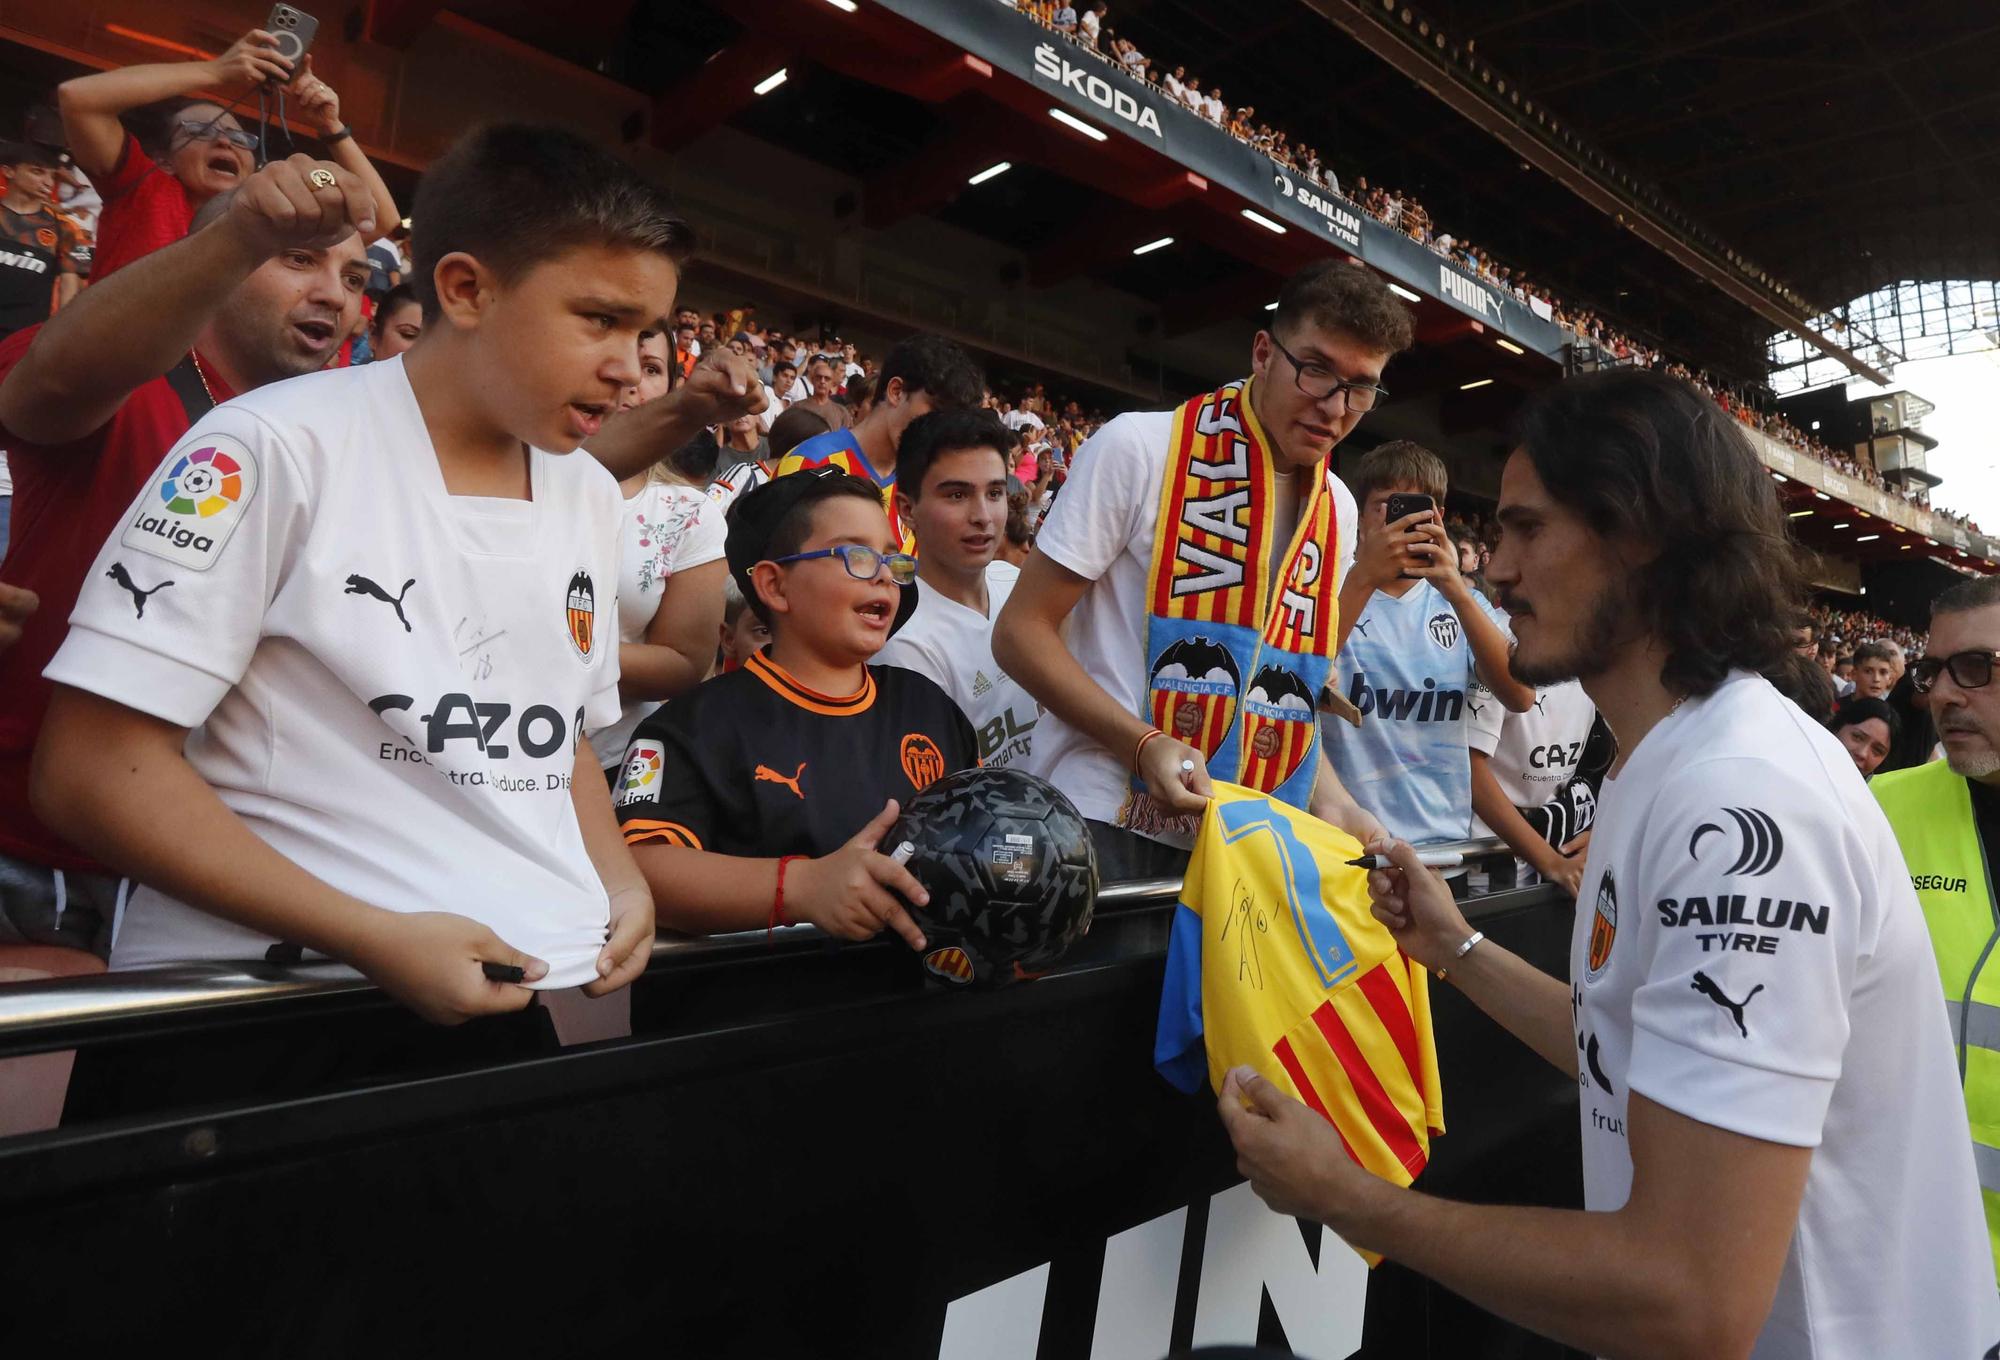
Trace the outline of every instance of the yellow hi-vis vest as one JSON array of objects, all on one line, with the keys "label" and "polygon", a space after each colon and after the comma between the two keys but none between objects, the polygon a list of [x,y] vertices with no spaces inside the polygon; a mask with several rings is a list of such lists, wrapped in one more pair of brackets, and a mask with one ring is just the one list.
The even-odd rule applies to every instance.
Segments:
[{"label": "yellow hi-vis vest", "polygon": [[1966,1104],[1987,1224],[2000,1276],[2000,963],[1995,962],[2000,935],[2000,915],[1996,915],[1992,879],[1976,824],[1967,782],[1940,760],[1921,767],[1878,775],[1869,784],[1897,836],[1925,917],[1941,975]]}]

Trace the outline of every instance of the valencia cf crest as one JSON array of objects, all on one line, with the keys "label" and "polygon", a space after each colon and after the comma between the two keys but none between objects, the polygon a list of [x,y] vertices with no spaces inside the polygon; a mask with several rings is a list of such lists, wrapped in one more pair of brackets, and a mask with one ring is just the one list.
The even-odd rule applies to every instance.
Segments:
[{"label": "valencia cf crest", "polygon": [[1198,634],[1172,642],[1150,667],[1151,717],[1160,730],[1212,758],[1232,728],[1242,680],[1235,661],[1223,644]]},{"label": "valencia cf crest", "polygon": [[569,637],[580,658],[587,662],[591,659],[595,640],[595,595],[592,577],[587,570],[577,570],[569,580],[566,595],[566,625]]},{"label": "valencia cf crest", "polygon": [[1260,667],[1244,697],[1246,760],[1243,782],[1254,789],[1276,789],[1295,773],[1312,745],[1316,721],[1315,701],[1305,682],[1292,670],[1276,664]]},{"label": "valencia cf crest", "polygon": [[1444,612],[1432,616],[1427,623],[1427,630],[1431,639],[1440,649],[1448,651],[1454,647],[1460,637],[1461,629],[1460,621],[1454,613]]},{"label": "valencia cf crest", "polygon": [[969,985],[974,981],[975,973],[971,960],[963,949],[956,947],[947,947],[934,950],[924,956],[923,963],[927,972],[943,981],[956,985]]},{"label": "valencia cf crest", "polygon": [[1609,961],[1617,931],[1617,907],[1612,873],[1608,868],[1602,878],[1595,904],[1587,957],[1586,982],[1595,982]]},{"label": "valencia cf crest", "polygon": [[946,773],[944,758],[936,743],[926,734],[912,733],[905,735],[900,743],[899,754],[902,768],[916,790],[921,791]]}]

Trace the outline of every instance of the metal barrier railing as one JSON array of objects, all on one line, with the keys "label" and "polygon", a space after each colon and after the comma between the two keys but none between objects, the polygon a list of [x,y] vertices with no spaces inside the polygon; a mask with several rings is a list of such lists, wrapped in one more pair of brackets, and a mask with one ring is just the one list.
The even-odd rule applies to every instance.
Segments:
[{"label": "metal barrier railing", "polygon": [[[60,1030],[70,1037],[97,1027],[125,1026],[136,1020],[372,992],[375,985],[346,965],[330,960],[281,965],[249,961],[178,965],[0,985],[0,1041],[14,1043],[32,1039],[39,1032]],[[788,925],[768,934],[761,930],[692,938],[662,934],[654,940],[651,968],[771,949],[818,948],[827,938],[811,925]],[[1177,900],[1182,881],[1176,877],[1105,884],[1098,893],[1099,908],[1131,909],[1168,906]],[[1424,847],[1464,854],[1469,861],[1512,853],[1497,837]]]}]

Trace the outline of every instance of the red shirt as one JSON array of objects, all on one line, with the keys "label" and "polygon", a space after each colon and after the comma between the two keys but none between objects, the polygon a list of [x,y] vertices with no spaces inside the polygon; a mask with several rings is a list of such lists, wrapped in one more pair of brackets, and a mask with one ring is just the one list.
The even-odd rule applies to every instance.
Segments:
[{"label": "red shirt", "polygon": [[[135,389],[104,427],[72,443],[44,448],[0,431],[13,477],[11,539],[0,569],[0,580],[36,591],[41,601],[14,647],[0,652],[0,853],[67,870],[96,870],[99,866],[37,820],[29,808],[29,764],[53,688],[41,675],[62,643],[85,575],[138,493],[190,425],[184,405],[163,376]],[[34,326],[0,340],[0,380],[11,372],[40,330]],[[232,396],[211,373],[208,379],[218,402]]]},{"label": "red shirt", "polygon": [[91,274],[91,282],[99,282],[129,262],[188,235],[195,209],[180,181],[152,160],[128,131],[125,145],[112,172],[102,180],[94,182],[103,202],[96,229],[96,245]]}]

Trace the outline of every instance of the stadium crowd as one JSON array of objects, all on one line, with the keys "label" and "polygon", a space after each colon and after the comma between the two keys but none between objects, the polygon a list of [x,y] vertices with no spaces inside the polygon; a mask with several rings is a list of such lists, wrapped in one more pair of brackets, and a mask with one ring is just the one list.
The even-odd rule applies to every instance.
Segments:
[{"label": "stadium crowd", "polygon": [[[254,31],[218,59],[79,76],[58,92],[70,163],[37,146],[11,152],[7,229],[77,262],[86,223],[13,198],[73,165],[99,193],[89,287],[48,283],[0,343],[0,425],[16,474],[0,684],[0,948],[69,951],[13,976],[208,959],[341,958],[424,1016],[449,1023],[525,1010],[544,989],[611,995],[644,971],[656,927],[695,933],[809,923],[841,941],[893,934],[947,976],[924,931],[925,886],[880,846],[904,802],[944,775],[983,764],[1047,777],[1084,815],[1106,880],[1180,874],[1216,783],[1238,783],[1296,806],[1387,857],[1369,887],[1399,946],[1575,1073],[1581,1014],[1661,1105],[1596,1092],[1618,1134],[1585,1154],[1591,1207],[1616,1211],[1647,1173],[1679,1188],[1631,1215],[1630,1260],[1727,1258],[1724,1351],[1763,1331],[1850,1327],[1860,1355],[1889,1333],[1957,1343],[1990,1321],[1963,1124],[1924,939],[1874,916],[1910,894],[1895,847],[1841,829],[1881,825],[1859,776],[1829,779],[1830,725],[1861,776],[1930,761],[1937,738],[1922,700],[1948,668],[1911,629],[1805,600],[1763,469],[1735,429],[1673,372],[1608,372],[1552,389],[1523,412],[1499,518],[1452,520],[1445,462],[1411,440],[1381,442],[1336,477],[1330,455],[1377,404],[1385,365],[1413,343],[1411,314],[1372,274],[1325,261],[1288,279],[1243,379],[1168,411],[1102,416],[1037,384],[996,395],[973,357],[942,336],[907,335],[879,355],[770,328],[750,302],[712,314],[672,306],[694,234],[653,185],[574,134],[510,124],[472,132],[426,169],[408,222],[340,119],[338,95]],[[1590,978],[1610,967],[1616,893],[1655,796],[1670,842],[1699,845],[1707,760],[1727,758],[1732,794],[1780,810],[1814,897],[1872,913],[1865,936],[1796,930],[1765,954],[1815,1021],[1769,1039],[1710,983],[1653,990],[1669,1033],[1732,1014],[1754,1054],[1651,1056],[1632,1035],[1633,949],[1593,1000],[1483,942],[1411,850],[1493,833],[1513,849],[1515,881],[1549,880],[1612,924],[1588,934]],[[1592,1227],[1492,1220],[1530,1251],[1481,1252],[1475,1231],[1404,1231],[1365,1186],[1311,1199],[1295,1167],[1321,1133],[1273,1134],[1304,1109],[1265,1083],[1237,1086],[1222,1111],[1259,1193],[1433,1272],[1497,1311],[1604,1290]],[[291,81],[326,154],[257,158],[257,138],[196,90],[268,78]],[[1037,6],[1038,16],[1148,78],[1157,68],[1108,26],[1103,3]],[[1883,1251],[1906,1252],[1935,1294],[1850,1308]],[[1320,157],[1238,109],[1230,129],[1329,185]],[[1725,1241],[1671,1211],[1724,1178]],[[1602,1345],[1601,1323],[1551,1303],[1532,1319],[1580,1345]],[[1874,1118],[1926,1143],[1883,1173]],[[1795,1230],[1812,1238],[1807,1283],[1778,1279]],[[1246,595],[1271,613],[1224,629],[1221,600]],[[207,829],[199,850],[159,823],[162,806]],[[1959,701],[1981,688],[1964,652],[1948,663]],[[1509,281],[1479,250],[1433,233],[1428,240]],[[1652,1120],[1696,1151],[1659,1161]],[[1380,210],[1419,223],[1422,208],[1389,194]],[[1194,107],[1197,77],[1161,74]],[[1231,496],[1269,513],[1219,519]]]},{"label": "stadium crowd", "polygon": [[[826,330],[800,336],[766,323],[753,299],[707,314],[682,304],[667,327],[639,335],[639,371],[609,415],[627,413],[726,373],[768,395],[759,408],[696,431],[668,456],[644,461],[606,436],[590,445],[621,477],[627,512],[621,535],[618,610],[622,715],[592,736],[597,761],[618,784],[626,749],[645,720],[694,690],[711,673],[739,670],[771,628],[752,591],[725,569],[726,515],[736,498],[799,466],[833,465],[877,485],[903,548],[917,547],[916,510],[896,501],[898,450],[906,430],[927,415],[961,407],[984,416],[983,437],[1003,463],[1003,504],[978,568],[997,562],[994,595],[1028,559],[1040,526],[1107,421],[1075,398],[1051,397],[1041,382],[995,393],[955,346],[916,337],[878,357]],[[7,152],[9,201],[32,189],[40,198],[7,209],[15,240],[53,229],[63,262],[57,281],[17,300],[7,369],[39,375],[75,348],[28,344],[37,323],[80,296],[79,274],[95,281],[158,252],[242,200],[260,177],[283,173],[283,160],[254,173],[256,140],[226,108],[194,101],[193,91],[284,69],[261,35],[250,33],[217,60],[125,69],[70,82],[58,92],[66,148],[24,141]],[[356,183],[379,233],[357,261],[331,270],[293,306],[283,372],[368,367],[409,353],[437,317],[412,258],[426,222],[405,218],[340,121],[338,94],[311,73],[309,60],[296,78],[304,112]],[[1492,825],[1579,834],[1515,836],[1518,874],[1555,878],[1573,889],[1583,825],[1572,806],[1588,779],[1574,771],[1553,787],[1515,767],[1491,768],[1501,729],[1479,738],[1471,718],[1448,738],[1465,781],[1422,810],[1398,809],[1393,823],[1418,839],[1454,840]],[[1498,523],[1471,510],[1446,521],[1443,467],[1416,446],[1391,446],[1392,482],[1439,509],[1433,527],[1471,591],[1450,608],[1478,606],[1503,630],[1482,575],[1500,538]],[[1922,653],[1922,637],[1859,613],[1815,606],[1805,622],[1832,690],[1814,716],[1828,718],[1834,700],[1851,693],[1858,649],[1889,642],[1901,657]],[[1419,203],[1356,180],[1362,206],[1528,298],[1548,299],[1474,247],[1435,233]],[[1105,25],[1102,3],[1071,21],[1067,5],[1028,6],[1038,18],[1152,79],[1154,66]],[[40,853],[54,867],[87,863],[32,819],[33,835],[9,838],[9,849]],[[1439,765],[1436,752],[1396,749],[1393,741],[1353,769],[1359,783],[1376,769]],[[1318,175],[1318,155],[1257,124],[1248,137],[1275,157]],[[207,400],[251,387],[255,373],[192,361]],[[1575,327],[1641,367],[1660,360],[1581,312]],[[104,956],[117,923],[72,912],[68,932]],[[40,705],[27,705],[13,724],[17,773],[23,773],[40,724]],[[1565,737],[1581,752],[1590,722],[1573,700],[1565,730],[1528,733],[1513,748]],[[1758,418],[1696,372],[1665,365],[1741,420]],[[133,286],[100,309],[109,324],[146,306],[149,297]],[[994,711],[942,669],[932,676],[977,717]],[[33,540],[8,561],[32,582],[58,554],[31,555]],[[61,635],[42,614],[40,646],[21,653],[47,664]],[[1170,89],[1199,90],[1199,80],[1180,69],[1157,76]],[[1367,730],[1331,747],[1336,759],[1377,739]],[[64,577],[47,596],[56,603],[75,598],[77,583]],[[81,417],[49,422],[61,434],[88,435]],[[1505,788],[1527,816],[1517,820],[1496,804]],[[1512,705],[1475,701],[1467,711],[1497,716]],[[1350,600],[1349,619],[1366,619],[1367,591]],[[1220,94],[1212,88],[1189,106],[1205,113]],[[71,572],[88,542],[66,544]],[[1357,688],[1347,704],[1367,712],[1368,694]],[[1373,454],[1355,480],[1368,493]],[[27,818],[25,789],[16,789],[12,806]],[[15,444],[37,423],[16,418]],[[1240,109],[1227,121],[1248,126],[1253,109]],[[1487,693],[1492,675],[1464,680]]]},{"label": "stadium crowd", "polygon": [[1739,421],[1841,472],[1940,515],[1973,532],[1981,532],[1969,516],[1931,506],[1928,489],[1920,484],[1891,485],[1872,467],[1795,426],[1770,404],[1769,392],[1754,400],[1748,387],[1714,378],[1632,337],[1592,309],[1567,303],[1524,270],[1498,262],[1487,250],[1438,225],[1414,193],[1372,184],[1358,175],[1345,193],[1337,174],[1318,149],[1257,118],[1255,106],[1227,107],[1214,83],[1204,93],[1200,77],[1188,74],[1188,67],[1149,57],[1109,25],[1110,5],[1099,2],[1079,8],[1058,0],[1003,0],[1098,58],[1121,65],[1129,74],[1283,166],[1352,204],[1493,286],[1509,293],[1538,316],[1598,348],[1610,363],[1648,368],[1660,367],[1696,385]]}]

